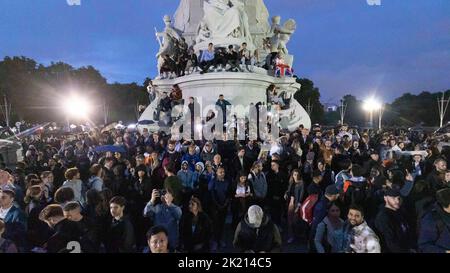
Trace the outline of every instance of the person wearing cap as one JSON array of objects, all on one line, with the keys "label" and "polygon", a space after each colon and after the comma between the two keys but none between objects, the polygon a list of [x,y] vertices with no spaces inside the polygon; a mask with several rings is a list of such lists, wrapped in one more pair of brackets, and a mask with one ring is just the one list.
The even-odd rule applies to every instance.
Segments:
[{"label": "person wearing cap", "polygon": [[410,253],[415,247],[412,229],[402,208],[402,199],[400,194],[400,190],[396,187],[390,188],[385,191],[384,196],[385,206],[380,209],[375,219],[375,228],[380,238],[380,242],[383,253]]},{"label": "person wearing cap", "polygon": [[364,169],[367,176],[370,175],[370,172],[373,167],[379,167],[381,164],[379,154],[375,149],[370,149],[369,151],[369,155],[370,159],[365,161],[362,166],[363,166]]},{"label": "person wearing cap", "polygon": [[313,247],[313,244],[317,227],[320,222],[326,217],[328,212],[327,209],[329,205],[330,202],[333,202],[337,200],[339,196],[339,191],[335,185],[329,185],[326,189],[324,195],[322,195],[317,203],[314,208],[313,213],[313,220],[311,224],[311,228],[310,237],[311,247]]},{"label": "person wearing cap", "polygon": [[8,239],[14,242],[21,251],[25,245],[25,241],[27,226],[27,221],[25,213],[19,208],[14,205],[15,196],[15,192],[11,189],[6,188],[0,191],[0,220],[3,220],[5,224],[5,232],[2,238]]},{"label": "person wearing cap", "polygon": [[252,205],[248,210],[246,214],[237,227],[234,234],[233,246],[243,252],[252,253],[275,252],[279,252],[281,247],[282,241],[279,229],[267,215],[263,212],[262,208],[256,205]]},{"label": "person wearing cap", "polygon": [[436,196],[437,202],[429,212],[421,219],[419,231],[418,246],[419,251],[425,253],[450,253],[450,187],[437,191]]}]

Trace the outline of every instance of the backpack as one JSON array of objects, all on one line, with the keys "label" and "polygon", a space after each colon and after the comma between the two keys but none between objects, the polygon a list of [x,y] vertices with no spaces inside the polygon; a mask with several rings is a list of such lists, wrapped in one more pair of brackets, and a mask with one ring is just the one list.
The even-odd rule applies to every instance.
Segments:
[{"label": "backpack", "polygon": [[313,220],[313,214],[314,208],[319,199],[319,194],[310,194],[304,201],[300,207],[298,211],[298,217],[310,225],[312,225],[311,224]]},{"label": "backpack", "polygon": [[356,182],[356,183],[349,180],[344,181],[344,203],[347,204],[357,204],[361,205],[364,204],[367,197],[367,182]]}]

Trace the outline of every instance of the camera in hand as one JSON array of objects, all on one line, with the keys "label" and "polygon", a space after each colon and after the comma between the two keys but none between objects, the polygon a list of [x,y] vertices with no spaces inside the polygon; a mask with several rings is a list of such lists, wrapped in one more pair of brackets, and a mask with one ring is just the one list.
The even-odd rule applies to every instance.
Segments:
[{"label": "camera in hand", "polygon": [[160,189],[162,190],[158,190],[159,196],[161,197],[163,196],[168,192],[164,189]]}]

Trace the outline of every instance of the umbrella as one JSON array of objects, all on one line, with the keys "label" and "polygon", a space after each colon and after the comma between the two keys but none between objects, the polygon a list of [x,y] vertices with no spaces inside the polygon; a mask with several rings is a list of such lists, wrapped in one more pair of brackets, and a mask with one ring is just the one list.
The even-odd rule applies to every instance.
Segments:
[{"label": "umbrella", "polygon": [[116,129],[115,128],[118,123],[116,122],[112,122],[114,123],[111,123],[105,126],[101,131],[101,133],[112,130],[112,129]]},{"label": "umbrella", "polygon": [[109,145],[105,145],[103,146],[99,146],[95,148],[95,152],[111,152],[126,153],[126,151],[124,147],[122,146]]}]

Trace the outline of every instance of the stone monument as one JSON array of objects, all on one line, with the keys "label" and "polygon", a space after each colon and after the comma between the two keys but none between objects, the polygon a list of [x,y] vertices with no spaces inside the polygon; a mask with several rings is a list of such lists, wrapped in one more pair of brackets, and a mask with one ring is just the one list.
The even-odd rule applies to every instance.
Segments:
[{"label": "stone monument", "polygon": [[[153,82],[152,90],[158,94],[139,119],[138,126],[157,130],[160,117],[155,114],[160,96],[165,92],[169,93],[175,85],[182,90],[183,100],[193,96],[202,107],[214,105],[221,93],[233,105],[239,105],[246,106],[258,104],[268,104],[267,88],[273,85],[285,98],[293,98],[293,94],[299,90],[300,86],[293,77],[288,77],[284,72],[275,77],[275,69],[281,57],[286,68],[291,69],[293,65],[293,56],[289,54],[288,47],[289,40],[297,28],[296,23],[293,19],[287,19],[283,25],[279,16],[273,16],[269,25],[270,15],[263,0],[180,0],[180,4],[173,17],[164,16],[165,30],[156,33],[160,47],[158,54],[158,73],[163,69],[175,68],[183,64],[183,59],[187,53],[180,51],[180,44],[187,43],[188,47],[200,57],[203,51],[207,49],[209,43],[213,43],[216,48],[227,48],[231,46],[237,51],[245,42],[252,62],[248,62],[243,59],[240,70],[245,72],[231,72],[224,67],[221,71],[218,67],[200,74],[198,68],[180,76],[166,76],[159,74]],[[289,106],[281,111],[288,119],[287,124],[288,130],[294,130],[300,125],[309,128],[311,124],[310,118],[305,110],[295,99],[290,99]],[[251,63],[252,69],[245,68]],[[238,114],[246,115],[245,110]]]}]

